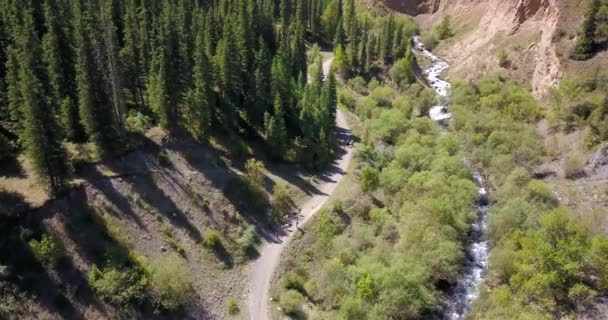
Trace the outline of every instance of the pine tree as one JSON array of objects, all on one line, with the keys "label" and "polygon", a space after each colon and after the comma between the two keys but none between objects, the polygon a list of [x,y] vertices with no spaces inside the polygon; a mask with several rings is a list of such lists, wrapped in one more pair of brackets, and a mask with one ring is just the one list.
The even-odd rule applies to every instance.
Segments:
[{"label": "pine tree", "polygon": [[18,56],[17,58],[18,50],[12,46],[7,49],[6,76],[7,98],[9,119],[12,121],[19,121],[22,117],[22,113],[21,109],[22,101],[21,91],[19,87],[19,70],[20,66]]},{"label": "pine tree", "polygon": [[121,137],[124,135],[124,118],[126,114],[126,104],[124,95],[124,91],[122,75],[120,68],[118,56],[118,45],[116,41],[116,35],[114,23],[112,17],[112,0],[105,0],[100,6],[100,16],[101,20],[106,62],[105,65],[109,73],[106,77],[110,83],[111,97],[113,108],[114,123],[116,124],[116,128]]},{"label": "pine tree", "polygon": [[63,33],[56,19],[58,15],[58,10],[50,0],[44,1],[44,11],[46,32],[42,38],[43,59],[47,70],[49,85],[49,101],[54,110],[59,114],[59,122],[63,130],[64,136],[71,141],[80,141],[83,137],[83,129],[78,118],[78,110],[74,104],[71,90],[72,84],[68,77],[71,77],[71,69],[66,71],[68,65],[74,62],[69,58],[72,54],[68,44],[62,43],[65,41]]},{"label": "pine tree", "polygon": [[116,138],[112,114],[112,110],[108,106],[100,76],[97,72],[99,69],[94,59],[89,37],[89,33],[92,28],[89,15],[81,6],[79,1],[74,1],[73,5],[75,40],[75,45],[77,54],[76,65],[76,76],[78,103],[78,113],[82,124],[89,139],[98,149],[102,154],[111,151]]},{"label": "pine tree", "polygon": [[576,60],[586,60],[592,57],[594,50],[594,40],[593,40],[596,30],[597,26],[596,21],[596,14],[601,4],[600,0],[592,0],[589,8],[585,16],[585,19],[583,23],[582,31],[578,38],[575,46],[572,53],[571,57]]},{"label": "pine tree", "polygon": [[36,36],[32,17],[28,13],[25,18],[24,25],[17,40],[19,45],[19,58],[20,62],[19,73],[19,86],[22,98],[23,126],[23,134],[21,138],[27,154],[31,161],[36,174],[46,183],[52,194],[56,194],[63,189],[70,171],[67,156],[60,139],[60,131],[56,122],[52,108],[48,102],[42,80],[43,69],[42,62],[36,58],[40,57],[38,40]]},{"label": "pine tree", "polygon": [[270,85],[270,70],[271,66],[270,61],[270,54],[266,45],[261,35],[259,39],[258,51],[256,52],[255,61],[256,68],[254,74],[254,90],[255,99],[252,107],[248,108],[248,117],[254,126],[260,126],[264,112],[268,109],[271,103],[268,98],[271,94]]},{"label": "pine tree", "polygon": [[287,135],[281,98],[278,94],[275,96],[274,109],[274,113],[269,119],[267,126],[266,136],[267,142],[270,147],[270,152],[273,158],[280,159],[284,157],[287,147]]},{"label": "pine tree", "polygon": [[339,18],[335,33],[334,43],[334,47],[340,46],[345,44],[345,35],[342,18]]},{"label": "pine tree", "polygon": [[168,92],[166,65],[166,58],[162,48],[157,48],[151,63],[151,69],[149,77],[148,92],[150,106],[157,116],[161,125],[168,130],[171,131],[175,129],[176,124],[172,116],[168,102]]},{"label": "pine tree", "polygon": [[212,113],[210,100],[211,91],[207,83],[209,68],[209,63],[204,49],[205,43],[203,30],[199,30],[196,36],[195,44],[194,63],[194,74],[193,78],[194,84],[193,88],[187,93],[182,114],[182,118],[186,128],[197,139],[204,139],[210,132],[212,121]]},{"label": "pine tree", "polygon": [[142,110],[146,104],[144,96],[145,89],[144,84],[146,65],[145,59],[143,59],[142,51],[144,50],[141,30],[146,28],[140,26],[140,14],[138,14],[138,9],[134,0],[127,0],[124,5],[125,11],[123,18],[123,38],[124,44],[120,51],[119,55],[123,64],[125,71],[125,78],[127,90],[137,107]]}]

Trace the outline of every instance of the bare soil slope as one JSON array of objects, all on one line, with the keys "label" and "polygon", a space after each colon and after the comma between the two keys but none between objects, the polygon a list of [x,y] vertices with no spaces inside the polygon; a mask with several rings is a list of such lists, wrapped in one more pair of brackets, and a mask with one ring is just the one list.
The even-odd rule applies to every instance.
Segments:
[{"label": "bare soil slope", "polygon": [[[383,0],[384,6],[406,14],[415,15],[423,27],[431,27],[441,21],[443,17],[450,16],[456,36],[441,43],[436,51],[452,65],[448,75],[453,79],[474,79],[498,73],[506,73],[512,78],[521,83],[529,86],[537,97],[543,97],[553,85],[557,84],[559,80],[570,73],[597,68],[608,62],[608,53],[604,52],[585,62],[576,62],[569,59],[570,52],[574,44],[581,25],[587,2],[576,0],[424,0],[411,1]],[[508,54],[509,61],[505,67],[499,66],[497,55],[500,49]]]},{"label": "bare soil slope", "polygon": [[[37,297],[35,307],[26,317],[57,319],[83,318],[88,319],[119,319],[132,318],[155,319],[227,319],[226,306],[229,299],[240,300],[246,285],[246,264],[259,253],[255,250],[244,251],[239,241],[247,227],[253,227],[261,240],[269,240],[277,227],[270,213],[268,199],[250,188],[241,175],[242,163],[235,157],[227,157],[216,148],[183,138],[170,140],[154,128],[143,147],[114,159],[81,168],[76,187],[58,199],[47,201],[42,207],[22,213],[22,221],[0,240],[0,245],[12,248],[6,255],[10,261],[0,261],[4,265],[11,265],[8,277],[19,277],[28,292]],[[109,250],[126,250],[144,258],[146,264],[153,263],[165,255],[179,255],[184,259],[189,269],[196,294],[192,296],[182,311],[169,314],[155,313],[155,307],[146,300],[138,306],[120,306],[102,301],[92,292],[88,282],[88,275],[94,265],[103,266]],[[67,249],[67,260],[57,267],[42,267],[34,263],[24,240],[30,232],[52,234],[61,239]],[[293,200],[297,203],[316,192],[317,188],[311,177],[300,171],[296,165],[269,165],[266,186],[269,190],[276,181],[284,181],[293,186]],[[201,243],[205,233],[212,229],[220,232],[221,244],[214,249],[205,248]]]}]

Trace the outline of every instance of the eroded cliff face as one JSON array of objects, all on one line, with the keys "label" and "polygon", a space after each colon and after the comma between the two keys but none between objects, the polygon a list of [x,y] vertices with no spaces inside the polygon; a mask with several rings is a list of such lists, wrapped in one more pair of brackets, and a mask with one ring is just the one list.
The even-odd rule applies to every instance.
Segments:
[{"label": "eroded cliff face", "polygon": [[[561,76],[561,60],[554,40],[559,28],[561,2],[573,2],[574,0],[421,0],[414,1],[399,0],[385,0],[384,4],[388,7],[401,12],[414,15],[424,28],[439,23],[444,16],[450,16],[456,36],[442,43],[436,50],[439,54],[447,59],[451,65],[449,76],[460,79],[471,79],[500,72],[509,73],[511,77],[520,82],[529,85],[537,96],[543,96],[551,86],[557,83]],[[506,51],[510,62],[505,68],[499,66],[497,54],[500,49]]]},{"label": "eroded cliff face", "polygon": [[443,0],[384,0],[383,2],[386,7],[393,10],[413,16],[416,16],[422,14],[429,14],[437,12],[442,1]]}]

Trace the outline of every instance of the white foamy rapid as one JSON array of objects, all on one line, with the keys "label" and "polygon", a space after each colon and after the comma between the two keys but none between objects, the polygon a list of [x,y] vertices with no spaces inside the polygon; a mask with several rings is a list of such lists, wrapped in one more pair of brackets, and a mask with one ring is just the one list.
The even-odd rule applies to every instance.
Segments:
[{"label": "white foamy rapid", "polygon": [[451,118],[451,114],[448,111],[447,100],[451,86],[450,83],[440,78],[442,72],[447,69],[449,65],[431,52],[431,51],[426,48],[418,36],[414,37],[414,50],[427,57],[432,61],[432,65],[422,71],[430,86],[436,91],[439,96],[440,103],[432,107],[429,112],[429,117],[436,121],[441,122]]},{"label": "white foamy rapid", "polygon": [[[489,210],[487,191],[484,187],[485,182],[483,177],[466,159],[475,181],[479,188],[479,197],[477,205],[477,217],[471,226],[465,247],[466,259],[463,271],[456,285],[451,291],[444,305],[443,315],[446,319],[455,320],[465,319],[473,302],[478,296],[478,287],[482,280],[488,264],[488,241],[483,239],[487,228],[487,214]],[[436,56],[423,45],[419,37],[414,37],[414,50],[432,60],[432,65],[423,71],[428,82],[434,89],[439,96],[439,104],[432,107],[429,113],[430,117],[441,124],[452,117],[448,109],[448,98],[451,87],[449,83],[440,78],[441,73],[449,67],[447,63]]]}]

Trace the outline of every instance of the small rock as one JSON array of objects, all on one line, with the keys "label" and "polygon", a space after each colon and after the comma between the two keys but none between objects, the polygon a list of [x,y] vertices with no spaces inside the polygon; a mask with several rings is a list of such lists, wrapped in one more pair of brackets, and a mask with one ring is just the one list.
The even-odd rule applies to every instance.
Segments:
[{"label": "small rock", "polygon": [[271,302],[275,300],[271,297],[269,300],[270,300]]},{"label": "small rock", "polygon": [[162,252],[166,252],[167,250],[167,248],[163,246],[161,246],[161,250]]}]

